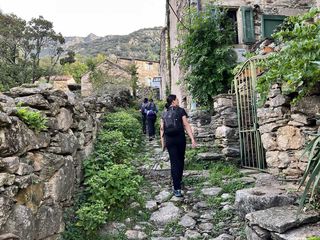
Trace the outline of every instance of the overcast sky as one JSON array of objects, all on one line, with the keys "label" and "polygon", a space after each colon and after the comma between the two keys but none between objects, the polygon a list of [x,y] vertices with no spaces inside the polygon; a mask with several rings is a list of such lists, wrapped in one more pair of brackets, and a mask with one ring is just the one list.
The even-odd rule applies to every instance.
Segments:
[{"label": "overcast sky", "polygon": [[120,34],[127,34],[142,28],[158,26],[163,26],[165,22],[165,0],[0,0],[0,9],[5,13],[13,13],[19,17],[29,21],[33,17],[37,17],[41,15],[47,20],[53,22],[55,31],[60,32],[65,36],[86,36],[91,33],[101,36]]}]

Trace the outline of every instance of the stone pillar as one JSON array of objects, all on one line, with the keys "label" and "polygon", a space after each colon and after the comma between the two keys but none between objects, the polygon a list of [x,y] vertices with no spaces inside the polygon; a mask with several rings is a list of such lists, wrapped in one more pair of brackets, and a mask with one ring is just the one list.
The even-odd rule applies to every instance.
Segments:
[{"label": "stone pillar", "polygon": [[222,94],[214,97],[214,110],[215,114],[212,118],[212,126],[215,137],[215,145],[220,149],[221,153],[225,156],[227,160],[234,160],[239,158],[240,156],[238,126],[237,118],[236,99],[235,95],[229,94]]}]

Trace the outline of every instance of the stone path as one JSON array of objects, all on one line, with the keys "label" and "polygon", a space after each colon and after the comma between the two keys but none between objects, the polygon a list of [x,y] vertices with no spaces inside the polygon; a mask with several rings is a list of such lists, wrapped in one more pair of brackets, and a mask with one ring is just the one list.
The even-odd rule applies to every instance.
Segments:
[{"label": "stone path", "polygon": [[118,237],[114,239],[140,239],[163,240],[205,239],[236,240],[245,239],[244,230],[244,223],[234,213],[234,196],[228,193],[223,193],[221,188],[211,185],[208,180],[209,176],[209,172],[205,170],[199,171],[184,171],[184,198],[178,198],[172,195],[172,191],[170,173],[170,166],[167,152],[163,153],[157,141],[153,141],[146,144],[151,153],[146,164],[140,167],[140,171],[144,173],[149,186],[143,186],[140,194],[146,198],[145,211],[149,214],[145,221],[134,222],[130,219],[126,219],[123,223],[110,223],[104,227],[104,232],[113,233],[123,233],[123,238]]}]

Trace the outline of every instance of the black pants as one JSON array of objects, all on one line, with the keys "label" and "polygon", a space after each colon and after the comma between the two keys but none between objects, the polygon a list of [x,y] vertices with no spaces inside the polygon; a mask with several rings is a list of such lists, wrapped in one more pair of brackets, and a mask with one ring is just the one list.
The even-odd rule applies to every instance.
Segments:
[{"label": "black pants", "polygon": [[147,116],[148,131],[149,137],[151,137],[155,136],[155,129],[156,115],[151,115],[153,116]]},{"label": "black pants", "polygon": [[142,114],[142,127],[143,129],[142,128],[144,135],[146,132],[146,114]]},{"label": "black pants", "polygon": [[174,189],[177,190],[181,189],[181,183],[183,174],[186,145],[186,140],[184,132],[178,135],[179,136],[171,137],[165,136],[166,146],[168,150],[170,159],[171,167],[171,175],[173,183]]}]

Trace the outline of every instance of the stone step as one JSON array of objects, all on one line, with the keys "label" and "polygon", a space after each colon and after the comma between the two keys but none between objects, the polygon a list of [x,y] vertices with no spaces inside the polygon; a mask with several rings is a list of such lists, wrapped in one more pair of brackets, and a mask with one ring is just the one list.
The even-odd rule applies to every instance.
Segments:
[{"label": "stone step", "polygon": [[224,155],[218,153],[212,152],[206,152],[204,153],[199,153],[197,156],[198,160],[209,161],[219,160],[223,160],[224,159]]},{"label": "stone step", "polygon": [[246,215],[246,219],[248,222],[248,226],[258,226],[263,229],[271,232],[280,233],[284,233],[291,229],[296,228],[305,224],[318,222],[320,219],[320,213],[316,211],[312,210],[307,212],[302,212],[297,216],[298,210],[298,206],[289,205],[287,206],[275,207],[250,213]]},{"label": "stone step", "polygon": [[235,204],[235,208],[239,216],[243,218],[247,215],[246,214],[260,210],[264,210],[273,207],[277,207],[282,206],[289,205],[294,203],[298,197],[298,193],[287,193],[284,186],[276,185],[271,186],[264,186],[245,189],[239,190],[236,193]]},{"label": "stone step", "polygon": [[271,233],[271,235],[274,239],[281,240],[297,240],[306,239],[309,237],[320,237],[320,222],[317,222],[319,223],[305,225],[295,229],[287,231],[287,232],[281,234],[279,233]]}]

